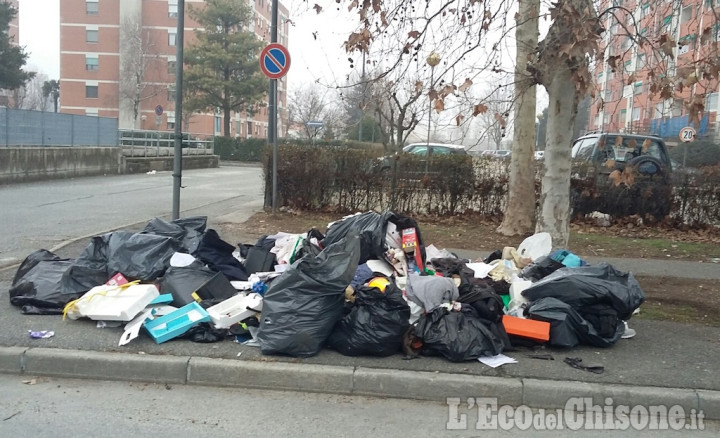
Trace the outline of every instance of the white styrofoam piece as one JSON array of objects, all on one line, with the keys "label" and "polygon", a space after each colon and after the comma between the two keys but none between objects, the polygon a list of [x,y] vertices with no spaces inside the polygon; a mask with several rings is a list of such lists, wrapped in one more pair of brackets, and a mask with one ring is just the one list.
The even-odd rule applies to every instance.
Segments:
[{"label": "white styrofoam piece", "polygon": [[147,318],[152,318],[153,313],[153,309],[146,309],[130,322],[126,324],[124,333],[122,335],[117,346],[121,346],[125,345],[137,337],[141,328],[143,324]]},{"label": "white styrofoam piece", "polygon": [[103,285],[95,287],[89,291],[74,304],[74,309],[78,316],[83,316],[95,320],[118,321],[130,321],[148,305],[153,299],[160,295],[156,286],[152,284],[137,284],[127,287],[107,286]]},{"label": "white styrofoam piece", "polygon": [[233,280],[229,283],[237,290],[248,290],[252,289],[252,282],[248,281],[241,281]]},{"label": "white styrofoam piece", "polygon": [[243,320],[262,310],[262,298],[259,294],[253,293],[246,295],[241,293],[218,304],[207,309],[209,315],[215,328],[221,329],[230,327],[231,325]]},{"label": "white styrofoam piece", "polygon": [[371,259],[366,262],[368,267],[374,272],[381,273],[389,277],[393,275],[393,269],[390,264],[383,260],[379,260]]}]

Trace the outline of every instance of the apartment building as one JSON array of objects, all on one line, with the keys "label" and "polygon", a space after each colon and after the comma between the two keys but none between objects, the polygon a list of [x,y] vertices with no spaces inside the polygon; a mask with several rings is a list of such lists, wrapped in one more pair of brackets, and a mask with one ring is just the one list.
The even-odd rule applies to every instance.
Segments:
[{"label": "apartment building", "polygon": [[702,66],[702,58],[716,56],[720,39],[720,28],[715,16],[720,0],[605,0],[601,11],[615,6],[614,13],[603,14],[603,25],[606,30],[603,38],[604,58],[594,69],[596,88],[596,104],[591,106],[588,130],[655,132],[658,122],[685,117],[693,107],[689,105],[694,99],[704,100],[704,126],[714,126],[717,120],[719,91],[717,73],[711,79],[698,70],[697,80],[686,80],[681,87],[677,83],[677,79]]},{"label": "apartment building", "polygon": [[[60,82],[62,86],[62,103],[59,111],[66,113],[118,117],[120,129],[136,129],[170,131],[174,129],[176,120],[174,108],[178,1],[174,0],[60,0]],[[266,136],[268,123],[267,107],[253,116],[242,113],[232,114],[231,135],[245,138]],[[195,134],[222,135],[222,113],[183,115],[183,131]],[[266,42],[270,41],[270,0],[246,0],[255,13],[249,29]],[[204,0],[185,0],[185,48],[193,43],[198,25],[189,15],[190,8],[203,8]],[[286,97],[286,79],[278,80],[278,133],[287,122]],[[287,9],[281,5],[279,9],[278,42],[288,44]]]}]

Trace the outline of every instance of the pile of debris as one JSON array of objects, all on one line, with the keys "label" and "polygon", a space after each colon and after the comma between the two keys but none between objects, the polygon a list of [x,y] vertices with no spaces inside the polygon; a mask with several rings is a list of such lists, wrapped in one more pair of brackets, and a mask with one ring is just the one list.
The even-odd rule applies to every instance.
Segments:
[{"label": "pile of debris", "polygon": [[232,338],[260,347],[262,353],[309,357],[327,346],[345,355],[387,356],[402,352],[408,357],[439,354],[454,362],[496,356],[516,346],[531,343],[562,347],[584,344],[609,348],[624,335],[627,321],[644,300],[644,294],[634,276],[602,263],[591,267],[572,252],[553,248],[549,234],[541,232],[524,240],[517,248],[507,247],[475,262],[462,259],[448,251],[425,245],[417,222],[409,217],[388,211],[359,213],[329,224],[325,234],[315,228],[304,234],[281,233],[262,237],[254,244],[229,244],[207,225],[207,217],[191,217],[168,222],[155,218],[140,232],[117,231],[93,238],[77,260],[63,259],[44,249],[29,255],[17,270],[9,293],[11,303],[27,314],[61,315],[71,319],[86,318],[125,326],[118,345],[125,345],[144,331],[159,344],[178,337],[200,342],[214,342]]}]

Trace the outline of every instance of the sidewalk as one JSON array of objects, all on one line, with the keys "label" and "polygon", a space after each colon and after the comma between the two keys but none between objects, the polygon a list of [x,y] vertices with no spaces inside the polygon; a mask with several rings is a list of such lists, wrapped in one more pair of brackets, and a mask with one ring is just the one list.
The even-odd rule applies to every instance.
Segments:
[{"label": "sidewalk", "polygon": [[[445,397],[499,397],[500,403],[550,408],[564,407],[567,398],[593,396],[595,403],[603,404],[606,397],[612,397],[615,404],[680,405],[687,409],[703,409],[706,418],[720,419],[720,382],[717,365],[720,361],[720,328],[633,319],[630,325],[639,333],[634,338],[620,341],[609,350],[582,346],[569,350],[541,349],[553,355],[554,360],[531,359],[527,349],[505,352],[519,362],[494,369],[477,362],[453,363],[441,358],[427,357],[405,361],[400,353],[388,358],[346,357],[326,348],[315,357],[304,359],[262,355],[258,348],[244,346],[229,339],[219,343],[203,344],[178,339],[157,346],[144,332],[127,346],[117,347],[123,328],[98,329],[91,320],[64,321],[58,316],[24,316],[4,298],[0,303],[0,372],[32,376],[39,375],[168,383],[280,389],[445,401]],[[710,264],[649,260],[601,259],[587,258],[592,262],[603,260],[640,275],[659,275],[720,280],[720,268]],[[572,368],[562,361],[567,357],[581,357],[586,364],[603,364],[605,372],[598,375]],[[84,239],[69,244],[58,250],[61,256],[76,257],[88,242]],[[0,270],[0,289],[6,295],[16,269]],[[28,330],[54,330],[55,336],[48,339],[30,339]],[[234,236],[227,238],[230,243],[254,242],[253,236]],[[457,251],[459,256],[474,259],[485,254],[480,251]],[[215,222],[233,223],[226,218]]]}]

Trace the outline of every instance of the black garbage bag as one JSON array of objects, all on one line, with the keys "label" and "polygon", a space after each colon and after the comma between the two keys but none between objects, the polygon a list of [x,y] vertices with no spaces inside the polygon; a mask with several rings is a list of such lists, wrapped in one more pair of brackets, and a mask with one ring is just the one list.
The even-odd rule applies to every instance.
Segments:
[{"label": "black garbage bag", "polygon": [[92,238],[90,242],[83,250],[81,254],[64,274],[62,278],[62,288],[66,290],[72,290],[87,291],[96,286],[106,283],[115,273],[108,273],[108,246],[110,237],[110,233],[100,236],[96,236]]},{"label": "black garbage bag", "polygon": [[380,214],[371,211],[352,216],[335,222],[329,227],[321,244],[326,247],[350,235],[356,234],[360,236],[361,244],[360,265],[370,259],[382,259],[383,254],[388,250],[386,241],[387,227],[388,222],[393,222],[400,231],[414,226],[421,251],[422,259],[425,260],[426,254],[420,230],[416,221],[409,217],[388,211]]},{"label": "black garbage bag", "polygon": [[107,273],[110,274],[119,272],[129,279],[133,279],[148,282],[162,276],[169,266],[172,255],[180,249],[180,244],[175,238],[157,235],[119,231],[110,233],[107,243]]},{"label": "black garbage bag", "polygon": [[481,279],[473,279],[464,288],[462,284],[459,289],[460,293],[458,300],[459,302],[471,305],[477,312],[480,318],[496,323],[500,323],[504,312],[504,304],[501,297],[496,293],[494,289]]},{"label": "black garbage bag", "polygon": [[357,267],[360,256],[360,238],[356,236],[350,236],[327,247],[317,256],[307,255],[295,263],[284,273],[273,281],[264,296],[260,327],[257,336],[263,354],[283,354],[300,357],[308,357],[318,353],[330,335],[335,325],[342,318],[344,303],[344,291],[349,284]]},{"label": "black garbage bag", "polygon": [[620,338],[624,331],[624,325],[614,313],[614,332],[613,328],[613,308],[606,304],[603,309],[594,304],[591,308],[582,308],[586,314],[603,321],[598,328],[586,319],[569,304],[552,297],[546,297],[533,302],[528,310],[529,318],[550,323],[550,345],[556,347],[571,348],[579,344],[583,344],[605,348],[614,345]]},{"label": "black garbage bag", "polygon": [[196,217],[181,218],[172,222],[168,222],[158,218],[151,219],[141,233],[160,235],[159,236],[171,237],[175,239],[181,244],[181,248],[186,252],[191,253],[195,251],[207,226],[207,216],[194,216]]},{"label": "black garbage bag", "polygon": [[506,334],[503,336],[502,326],[479,318],[475,309],[467,304],[463,304],[460,311],[450,311],[444,307],[438,307],[430,313],[423,315],[413,329],[414,335],[422,341],[422,353],[428,355],[441,355],[451,361],[456,362],[474,360],[482,356],[493,356],[501,353],[510,344]]},{"label": "black garbage bag", "polygon": [[11,286],[9,290],[9,296],[11,304],[20,307],[23,314],[46,315],[56,315],[61,314],[64,307],[67,303],[80,297],[85,291],[71,290],[63,290],[61,283],[62,277],[74,261],[67,259],[63,259],[51,252],[43,249],[34,252],[26,257],[16,272]]},{"label": "black garbage bag", "polygon": [[222,240],[214,229],[208,229],[203,235],[197,249],[191,254],[209,266],[213,271],[222,272],[229,280],[247,281],[249,276],[246,270],[240,262],[232,255],[235,249],[234,246]]},{"label": "black garbage bag", "polygon": [[521,273],[521,277],[531,281],[538,281],[546,277],[559,269],[563,268],[565,266],[561,263],[547,256],[542,256],[532,263],[522,269]]},{"label": "black garbage bag", "polygon": [[377,288],[366,286],[360,286],[355,292],[355,303],[350,312],[338,322],[328,340],[328,345],[342,354],[350,356],[370,355],[377,356],[389,356],[401,350],[404,335],[409,327],[410,309],[403,297],[402,292],[392,281],[383,291]]},{"label": "black garbage bag", "polygon": [[570,305],[576,310],[588,306],[596,304],[607,304],[617,311],[618,317],[623,320],[628,320],[634,311],[644,302],[645,296],[643,291],[632,273],[621,272],[607,263],[601,263],[595,266],[589,266],[559,269],[522,292],[522,295],[532,302],[547,297],[555,298]]}]

